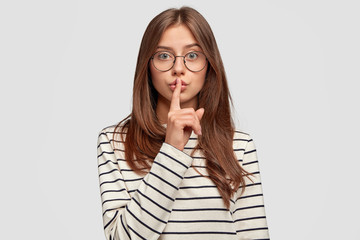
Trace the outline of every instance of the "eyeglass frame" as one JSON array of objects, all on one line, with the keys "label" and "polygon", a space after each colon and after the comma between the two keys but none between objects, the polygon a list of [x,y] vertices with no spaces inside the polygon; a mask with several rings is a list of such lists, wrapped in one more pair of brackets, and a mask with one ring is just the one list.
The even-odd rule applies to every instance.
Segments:
[{"label": "eyeglass frame", "polygon": [[[185,66],[189,71],[194,72],[199,72],[203,70],[206,67],[208,60],[206,56],[203,52],[197,51],[193,51],[189,52],[183,56],[178,55],[178,56],[168,51],[158,51],[154,53],[150,59],[151,59],[153,65],[157,70],[162,72],[166,72],[170,70],[174,67],[176,60],[177,57],[183,57],[183,61]],[[185,57],[187,55],[194,52],[196,53],[200,53],[204,55],[206,60],[204,65],[203,68],[197,71],[194,71],[190,69],[189,68],[186,64]],[[169,69],[165,70],[161,70],[156,67],[154,63],[154,56],[160,52],[165,52],[169,53],[174,56],[175,59],[174,60],[172,65]]]}]

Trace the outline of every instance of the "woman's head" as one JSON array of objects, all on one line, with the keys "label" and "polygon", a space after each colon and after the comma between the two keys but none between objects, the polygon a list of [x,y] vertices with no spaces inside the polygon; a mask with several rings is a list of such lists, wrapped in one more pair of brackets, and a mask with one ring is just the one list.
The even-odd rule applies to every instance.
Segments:
[{"label": "woman's head", "polygon": [[[184,82],[190,81],[189,77],[195,79],[203,78],[203,82],[197,85],[190,94],[190,86],[184,93],[181,100],[189,100],[196,93],[198,107],[202,107],[206,104],[205,114],[214,120],[214,114],[216,114],[219,106],[219,102],[224,100],[227,105],[230,96],[228,90],[225,74],[221,58],[213,33],[209,25],[205,19],[200,13],[193,9],[188,7],[183,7],[179,9],[168,9],[157,15],[149,24],[143,36],[139,52],[135,74],[133,94],[133,108],[132,117],[144,120],[144,122],[140,123],[145,131],[150,127],[148,122],[156,120],[156,108],[159,97],[169,100],[169,95],[171,98],[171,92],[160,91],[160,85],[155,80],[165,79],[164,82],[171,83],[178,77],[183,78]],[[207,62],[206,67],[199,72],[192,72],[185,68],[182,58],[176,60],[174,67],[166,72],[159,72],[152,64],[151,57],[158,51],[159,43],[164,42],[164,34],[168,35],[172,32],[183,33],[191,36],[190,40],[199,45],[189,49],[180,49],[184,46],[176,46],[176,43],[167,38],[165,44],[178,49],[172,49],[174,54],[183,56],[190,50],[194,50],[202,52],[206,56]],[[182,75],[182,69],[186,72],[187,76]],[[186,99],[185,92],[189,93]],[[185,44],[185,41],[180,42],[180,44]]]},{"label": "woman's head", "polygon": [[205,55],[189,28],[183,24],[176,24],[169,27],[164,31],[157,46],[155,54],[153,56],[149,65],[151,80],[151,82],[158,94],[157,105],[157,114],[159,119],[162,123],[166,123],[167,119],[167,112],[168,112],[173,92],[175,88],[175,80],[177,79],[182,82],[182,87],[180,97],[181,108],[192,108],[196,109],[198,104],[197,96],[204,85],[208,63]]}]

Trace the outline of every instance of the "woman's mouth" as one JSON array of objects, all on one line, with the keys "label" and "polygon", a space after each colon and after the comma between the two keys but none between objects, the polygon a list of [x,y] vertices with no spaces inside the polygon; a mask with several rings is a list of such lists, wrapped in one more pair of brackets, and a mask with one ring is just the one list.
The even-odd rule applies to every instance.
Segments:
[{"label": "woman's mouth", "polygon": [[[186,84],[182,79],[181,81],[181,92],[185,90],[188,84]],[[174,81],[173,82],[169,84],[171,90],[174,91],[176,87],[176,80]]]}]

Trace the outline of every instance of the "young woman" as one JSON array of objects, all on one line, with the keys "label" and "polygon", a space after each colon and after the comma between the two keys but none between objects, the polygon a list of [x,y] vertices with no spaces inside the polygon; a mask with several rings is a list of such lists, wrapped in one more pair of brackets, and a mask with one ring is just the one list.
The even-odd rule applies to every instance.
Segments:
[{"label": "young woman", "polygon": [[230,111],[231,100],[223,65],[216,42],[210,27],[201,14],[189,7],[183,7],[179,9],[169,9],[159,14],[149,23],[142,40],[138,57],[133,88],[133,108],[131,114],[118,124],[104,129],[100,132],[98,142],[98,165],[105,235],[107,239],[207,239],[269,239],[256,151],[254,143],[249,134],[235,130]]}]

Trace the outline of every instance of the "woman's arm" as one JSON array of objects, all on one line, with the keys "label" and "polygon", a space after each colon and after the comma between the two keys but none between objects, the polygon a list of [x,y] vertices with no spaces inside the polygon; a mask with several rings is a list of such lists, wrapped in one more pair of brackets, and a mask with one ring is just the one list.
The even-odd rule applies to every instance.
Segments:
[{"label": "woman's arm", "polygon": [[[118,160],[115,155],[113,146],[110,142],[107,131],[103,130],[99,135],[98,140],[98,164],[99,180],[102,204],[104,230],[107,239],[144,239],[148,240],[153,239],[158,239],[160,235],[165,227],[170,214],[176,193],[186,171],[191,164],[193,159],[189,155],[164,142],[159,152],[155,158],[149,173],[143,178],[137,190],[131,198],[126,187],[125,182],[137,179],[125,179],[119,170]],[[121,159],[124,159],[123,152],[121,152]]]},{"label": "woman's arm", "polygon": [[258,159],[254,142],[250,135],[244,134],[241,136],[246,143],[242,159],[242,166],[247,172],[254,174],[250,177],[253,182],[246,178],[246,188],[243,194],[240,197],[241,189],[238,190],[236,199],[235,200],[235,209],[233,212],[233,216],[236,226],[238,236],[242,239],[269,239],[269,235],[268,230],[265,212],[263,195],[259,168]]}]

